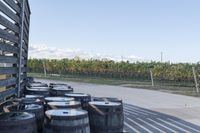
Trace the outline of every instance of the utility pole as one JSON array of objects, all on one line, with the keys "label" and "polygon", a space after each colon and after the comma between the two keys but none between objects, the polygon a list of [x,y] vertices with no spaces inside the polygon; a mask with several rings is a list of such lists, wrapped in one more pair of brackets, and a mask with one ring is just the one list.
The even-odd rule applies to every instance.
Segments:
[{"label": "utility pole", "polygon": [[161,52],[161,62],[163,62],[163,52]]}]

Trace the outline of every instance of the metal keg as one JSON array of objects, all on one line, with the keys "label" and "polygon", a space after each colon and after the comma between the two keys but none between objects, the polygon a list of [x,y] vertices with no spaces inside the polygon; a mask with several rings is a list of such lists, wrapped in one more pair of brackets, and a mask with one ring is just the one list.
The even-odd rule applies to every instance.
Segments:
[{"label": "metal keg", "polygon": [[52,110],[46,111],[44,126],[44,133],[90,133],[89,121],[88,117],[88,113],[87,111],[72,109],[62,109],[60,110]]},{"label": "metal keg", "polygon": [[72,89],[72,87],[70,85],[62,83],[50,83],[49,85],[51,88],[56,87],[64,86],[70,89]]},{"label": "metal keg", "polygon": [[37,133],[37,128],[35,115],[33,114],[28,113],[24,112],[11,112],[9,113],[1,113],[0,116],[0,132],[3,133]]},{"label": "metal keg", "polygon": [[81,103],[77,101],[70,101],[68,102],[51,102],[47,103],[47,107],[49,110],[52,109],[81,109]]},{"label": "metal keg", "polygon": [[74,101],[74,98],[58,97],[46,97],[45,100],[46,103],[51,102],[65,102]]},{"label": "metal keg", "polygon": [[27,83],[33,83],[34,82],[34,78],[32,77],[27,77],[26,80]]},{"label": "metal keg", "polygon": [[47,87],[49,86],[45,83],[38,82],[34,82],[32,83],[28,83],[27,86],[30,87]]},{"label": "metal keg", "polygon": [[26,105],[18,104],[20,105],[15,105],[5,106],[4,109],[6,112],[26,112],[35,114],[36,119],[37,123],[37,126],[38,132],[41,132],[43,128],[44,116],[44,109],[42,105],[38,105],[32,104]]},{"label": "metal keg", "polygon": [[30,99],[38,99],[44,102],[44,96],[42,95],[25,95],[25,98]]},{"label": "metal keg", "polygon": [[21,104],[26,105],[33,104],[42,105],[43,107],[44,103],[44,102],[39,99],[35,99],[25,98],[21,98],[17,99],[13,99],[13,103],[17,104]]},{"label": "metal keg", "polygon": [[105,102],[97,101],[95,102],[91,102],[89,103],[89,107],[88,109],[90,122],[91,132],[94,133],[112,133],[123,132],[124,117],[123,110],[121,103],[117,102]]},{"label": "metal keg", "polygon": [[103,101],[107,102],[105,101],[114,102],[118,102],[123,104],[123,103],[122,99],[118,98],[102,97],[93,97],[92,100],[95,101]]},{"label": "metal keg", "polygon": [[88,106],[88,104],[91,100],[91,96],[89,94],[79,93],[69,93],[64,95],[67,97],[76,99],[74,100],[77,101],[81,102],[82,108],[86,110],[87,110]]},{"label": "metal keg", "polygon": [[73,89],[71,88],[69,88],[65,86],[56,86],[58,87],[54,87],[50,89],[50,95],[53,96],[63,96],[67,93],[72,93],[73,91]]},{"label": "metal keg", "polygon": [[29,95],[38,95],[49,96],[49,92],[50,88],[48,87],[26,87],[26,94]]}]

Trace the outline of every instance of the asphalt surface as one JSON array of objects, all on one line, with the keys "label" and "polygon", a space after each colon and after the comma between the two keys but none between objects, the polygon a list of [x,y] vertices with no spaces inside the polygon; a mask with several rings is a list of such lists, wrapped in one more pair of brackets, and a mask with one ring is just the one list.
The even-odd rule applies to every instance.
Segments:
[{"label": "asphalt surface", "polygon": [[[124,103],[125,125],[125,130],[131,133],[137,132],[142,133],[176,133],[174,132],[181,133],[200,133],[200,98],[197,98],[186,96],[171,94],[163,92],[148,90],[142,89],[130,88],[118,86],[100,85],[84,83],[66,82],[74,88],[75,92],[79,92],[91,94],[92,96],[99,97],[115,97],[122,98]],[[54,82],[61,83],[66,83],[61,81],[43,80],[39,79],[37,80],[46,83]]]}]

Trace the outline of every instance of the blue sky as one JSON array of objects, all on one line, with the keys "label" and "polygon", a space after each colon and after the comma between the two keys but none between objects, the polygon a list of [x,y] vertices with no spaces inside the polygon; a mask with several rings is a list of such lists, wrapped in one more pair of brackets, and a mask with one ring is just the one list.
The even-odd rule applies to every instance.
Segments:
[{"label": "blue sky", "polygon": [[164,54],[164,61],[181,62],[196,62],[200,61],[200,0],[29,0],[32,12],[31,21],[30,44],[33,45],[40,45],[44,44],[47,47],[52,48],[56,48],[61,50],[70,48],[71,52],[79,50],[92,54],[106,55],[107,54],[117,56],[128,56],[132,55],[148,60],[160,60],[160,56],[161,50]]}]

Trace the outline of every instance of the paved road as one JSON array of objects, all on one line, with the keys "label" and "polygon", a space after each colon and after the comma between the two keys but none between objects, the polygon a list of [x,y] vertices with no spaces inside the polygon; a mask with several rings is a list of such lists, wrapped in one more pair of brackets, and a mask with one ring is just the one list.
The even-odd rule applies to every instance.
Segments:
[{"label": "paved road", "polygon": [[[130,133],[135,132],[140,132],[144,133],[148,132],[152,133],[163,132],[179,132],[177,133],[183,132],[200,133],[200,98],[197,98],[172,94],[150,90],[129,88],[117,86],[100,85],[83,83],[68,82],[75,90],[75,92],[79,92],[88,93],[94,96],[101,97],[117,97],[122,98],[125,104],[124,106],[126,119],[125,126],[126,130],[130,132]],[[39,80],[39,81],[48,83],[55,81],[47,80]],[[62,81],[58,83],[63,83]]]}]

